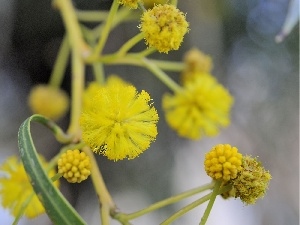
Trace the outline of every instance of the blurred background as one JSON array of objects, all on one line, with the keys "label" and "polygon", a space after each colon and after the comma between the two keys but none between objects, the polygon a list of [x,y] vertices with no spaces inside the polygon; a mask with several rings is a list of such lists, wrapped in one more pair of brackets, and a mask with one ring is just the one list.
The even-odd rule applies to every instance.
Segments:
[{"label": "blurred background", "polygon": [[[116,73],[142,90],[148,90],[161,117],[158,126],[159,134],[155,143],[137,159],[130,161],[112,162],[101,156],[98,157],[100,167],[109,190],[121,211],[126,212],[133,212],[159,200],[201,185],[210,181],[203,169],[204,154],[217,143],[228,143],[238,147],[241,153],[259,157],[266,169],[270,171],[273,177],[265,197],[252,206],[244,206],[239,199],[224,200],[218,196],[208,221],[207,225],[295,225],[299,223],[299,30],[298,25],[282,44],[275,44],[274,38],[283,24],[288,8],[289,0],[223,0],[179,0],[179,8],[186,13],[191,29],[179,51],[171,52],[167,55],[155,54],[151,57],[181,61],[183,54],[191,48],[196,47],[212,57],[214,64],[213,73],[223,85],[227,87],[235,98],[235,102],[232,113],[232,124],[221,132],[218,137],[206,138],[194,142],[179,138],[166,124],[161,108],[161,95],[169,90],[144,69],[125,66],[105,67],[107,74]],[[17,143],[17,132],[20,125],[31,114],[26,103],[26,97],[34,84],[47,82],[64,32],[64,28],[59,14],[51,5],[51,0],[27,1],[0,0],[0,164],[12,154],[18,154]],[[62,180],[62,192],[76,208],[89,225],[99,224],[99,206],[90,179],[82,184],[70,185]],[[56,154],[60,146],[45,128],[33,125],[33,136],[38,150],[49,159]],[[157,225],[180,208],[197,199],[196,197],[132,221],[133,225]],[[121,26],[112,32],[105,50],[110,53],[138,31],[137,22]],[[75,0],[74,5],[79,9],[108,9],[111,3],[109,0]],[[198,224],[205,209],[206,204],[191,211],[178,220],[174,224]],[[20,224],[52,224],[45,214],[33,220],[22,219]],[[10,225],[13,220],[6,209],[0,209],[1,224]],[[68,69],[63,84],[65,91],[70,91],[70,70]],[[66,130],[68,123],[68,115],[58,123]],[[179,76],[175,73],[170,75],[177,81]],[[88,68],[88,80],[92,77]],[[111,224],[119,224],[116,220]]]}]

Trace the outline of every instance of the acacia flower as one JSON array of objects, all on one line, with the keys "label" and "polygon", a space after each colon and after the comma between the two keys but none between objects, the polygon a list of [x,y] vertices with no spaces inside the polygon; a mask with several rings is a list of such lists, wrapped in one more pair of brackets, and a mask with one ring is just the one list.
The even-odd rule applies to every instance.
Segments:
[{"label": "acacia flower", "polygon": [[195,79],[195,77],[200,76],[203,74],[206,74],[211,72],[213,66],[211,57],[205,54],[196,48],[194,48],[185,53],[183,61],[184,61],[185,67],[182,73],[181,74],[181,80],[183,84],[189,81],[191,81]]},{"label": "acacia flower", "polygon": [[[0,167],[1,174],[0,181],[0,187],[1,203],[4,208],[8,208],[13,216],[17,216],[21,209],[23,205],[34,192],[24,168],[22,163],[18,161],[17,156],[10,156]],[[24,215],[28,218],[34,218],[46,211],[36,195],[34,195],[26,209]],[[54,169],[53,169],[48,172],[48,177],[53,177],[56,173]],[[48,167],[46,161],[40,156],[40,159],[44,167]],[[59,182],[55,180],[54,185],[58,188]]]},{"label": "acacia flower", "polygon": [[40,114],[54,120],[58,120],[60,118],[67,112],[69,105],[69,99],[67,94],[62,90],[46,85],[38,85],[34,87],[33,87],[31,91],[29,96],[28,101],[29,106],[33,113]]},{"label": "acacia flower", "polygon": [[216,135],[219,131],[219,127],[224,127],[230,124],[230,120],[229,116],[231,107],[233,103],[233,98],[228,91],[220,84],[216,80],[213,76],[208,74],[206,75],[197,77],[193,82],[187,82],[181,91],[177,91],[174,95],[168,94],[163,95],[162,104],[165,114],[166,120],[170,127],[177,131],[180,136],[196,140],[201,138],[205,134],[209,136]]},{"label": "acacia flower", "polygon": [[68,182],[73,183],[79,183],[87,179],[91,172],[91,167],[90,158],[83,152],[81,152],[77,149],[73,150],[67,150],[67,152],[63,153],[59,159],[58,160],[58,173],[62,174],[63,176]]},{"label": "acacia flower", "polygon": [[258,160],[249,156],[244,156],[242,162],[242,170],[238,174],[236,178],[230,181],[233,187],[235,198],[239,197],[244,203],[249,204],[254,204],[258,198],[262,198],[265,194],[269,184],[269,182],[272,178],[270,173],[264,169],[264,168]]},{"label": "acacia flower", "polygon": [[138,2],[141,0],[119,0],[119,4],[127,6],[131,8],[136,9],[138,6]]},{"label": "acacia flower", "polygon": [[108,159],[116,161],[126,158],[131,159],[135,158],[149,147],[151,142],[155,140],[157,133],[157,129],[156,124],[158,120],[158,115],[156,109],[149,103],[151,99],[148,93],[144,90],[140,93],[138,93],[135,87],[115,78],[109,78],[106,85],[99,89],[98,93],[94,96],[92,96],[93,105],[89,107],[83,108],[80,120],[80,125],[82,129],[82,138],[85,143],[89,145],[94,152],[105,155]]},{"label": "acacia flower", "polygon": [[241,164],[242,166],[242,154],[239,153],[237,148],[232,146],[228,144],[218,144],[212,148],[210,152],[206,153],[204,162],[205,168],[206,173],[211,177],[216,180],[221,179],[226,182],[233,179],[237,177],[238,171],[239,173],[242,169]]},{"label": "acacia flower", "polygon": [[144,35],[146,43],[150,47],[154,47],[160,52],[168,53],[168,51],[173,50],[178,50],[183,40],[184,36],[188,31],[189,24],[186,20],[185,15],[174,6],[166,4],[163,5],[159,4],[148,10],[143,13],[141,20],[140,29]]}]

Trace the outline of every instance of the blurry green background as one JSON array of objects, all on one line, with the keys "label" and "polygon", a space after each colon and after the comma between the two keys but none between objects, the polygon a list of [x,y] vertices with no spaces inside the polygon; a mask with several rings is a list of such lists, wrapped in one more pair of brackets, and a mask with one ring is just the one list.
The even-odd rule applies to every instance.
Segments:
[{"label": "blurry green background", "polygon": [[[281,45],[274,42],[275,35],[279,32],[287,13],[288,0],[241,0],[179,0],[179,8],[186,13],[191,29],[179,51],[171,52],[167,55],[155,54],[151,57],[181,61],[184,53],[192,47],[196,47],[212,57],[214,64],[213,74],[224,84],[236,98],[232,113],[232,124],[221,132],[219,136],[212,138],[204,138],[195,142],[181,139],[166,125],[161,108],[161,95],[169,90],[144,69],[132,67],[106,67],[107,74],[116,73],[137,86],[139,90],[146,89],[151,95],[160,115],[159,134],[155,143],[140,157],[131,161],[112,162],[98,155],[100,169],[115,201],[121,211],[130,212],[140,209],[156,201],[211,181],[206,175],[203,166],[204,154],[214,145],[220,143],[229,143],[239,148],[241,153],[259,157],[266,169],[270,171],[273,177],[268,191],[264,199],[251,206],[245,206],[237,199],[225,200],[218,197],[209,219],[207,225],[296,225],[299,221],[299,30],[298,25]],[[33,84],[48,82],[49,77],[64,30],[59,13],[51,7],[51,0],[34,1],[30,0],[15,1],[11,0],[0,0],[0,162],[10,155],[17,154],[17,131],[22,121],[31,115],[26,103],[26,97]],[[62,191],[90,225],[99,224],[99,207],[90,179],[82,184],[70,185],[62,180]],[[33,125],[34,137],[38,150],[49,159],[60,149],[50,133],[42,127]],[[113,31],[105,48],[105,52],[112,52],[138,31],[138,22],[123,25]],[[174,212],[197,198],[192,198],[181,203],[133,221],[135,225],[157,225]],[[198,224],[206,206],[201,206],[186,214],[173,224],[188,225]],[[78,9],[99,9],[109,8],[110,0],[78,0],[73,2]],[[22,219],[21,224],[52,224],[44,214],[35,220]],[[1,224],[6,225],[11,224],[12,219],[6,210],[0,209]],[[65,90],[70,91],[70,71],[68,70],[62,86]],[[58,122],[64,129],[68,126],[68,116]],[[178,81],[178,74],[169,74]],[[88,68],[88,81],[92,78]]]}]

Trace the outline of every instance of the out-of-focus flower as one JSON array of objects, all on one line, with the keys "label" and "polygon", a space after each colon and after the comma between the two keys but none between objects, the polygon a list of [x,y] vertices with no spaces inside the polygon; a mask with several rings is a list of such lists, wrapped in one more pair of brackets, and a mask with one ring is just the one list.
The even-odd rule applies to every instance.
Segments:
[{"label": "out-of-focus flower", "polygon": [[282,42],[290,33],[295,26],[296,26],[299,21],[299,2],[300,0],[290,0],[290,1],[286,18],[282,27],[281,31],[276,35],[275,40],[278,43]]},{"label": "out-of-focus flower", "polygon": [[151,100],[149,94],[145,91],[138,93],[135,87],[127,83],[113,77],[112,79],[108,78],[107,84],[100,88],[95,96],[92,97],[93,104],[89,107],[83,108],[83,112],[80,119],[80,125],[82,129],[82,137],[85,143],[89,145],[94,152],[105,155],[110,159],[115,161],[124,159],[125,158],[132,159],[136,157],[148,148],[149,148],[151,142],[155,140],[157,133],[157,129],[156,124],[158,120],[158,115],[156,110],[149,101]]},{"label": "out-of-focus flower", "polygon": [[83,152],[81,152],[77,149],[73,150],[67,150],[67,152],[63,153],[59,159],[58,160],[58,173],[62,174],[63,176],[68,182],[73,183],[79,183],[88,178],[91,172],[91,165],[89,157]]},{"label": "out-of-focus flower", "polygon": [[[0,187],[1,203],[4,208],[8,208],[13,216],[17,216],[21,209],[23,205],[30,197],[34,192],[24,168],[22,163],[18,161],[17,156],[10,156],[0,167],[1,174],[0,181]],[[28,218],[34,218],[46,211],[36,195],[34,195],[26,209],[24,215]],[[48,177],[53,177],[56,173],[54,169],[53,169],[48,172]],[[46,161],[40,156],[40,159],[44,167],[48,167]],[[58,187],[59,182],[55,180],[54,185]]]},{"label": "out-of-focus flower", "polygon": [[212,68],[213,66],[211,57],[198,50],[197,48],[194,48],[185,53],[183,61],[184,61],[185,67],[181,74],[181,80],[183,84],[190,81],[194,80],[197,76],[207,73],[211,73]]},{"label": "out-of-focus flower", "polygon": [[135,9],[138,7],[138,2],[141,0],[119,0],[120,5],[121,4],[129,7]]},{"label": "out-of-focus flower", "polygon": [[159,4],[150,9],[143,13],[141,20],[140,29],[144,34],[146,44],[157,49],[160,52],[168,53],[171,50],[178,50],[183,40],[184,36],[188,31],[189,24],[186,20],[185,15],[174,6],[166,4],[162,5]]},{"label": "out-of-focus flower", "polygon": [[206,153],[204,162],[205,168],[206,173],[211,177],[216,180],[220,179],[226,182],[233,179],[237,177],[238,172],[242,170],[242,154],[239,153],[237,148],[232,146],[228,144],[220,144],[213,147],[210,152]]},{"label": "out-of-focus flower", "polygon": [[67,111],[69,106],[69,99],[67,94],[62,90],[46,85],[38,85],[34,87],[33,87],[31,91],[29,96],[28,101],[29,106],[33,113],[38,114],[40,114],[49,118],[53,120],[57,120],[61,118]]},{"label": "out-of-focus flower", "polygon": [[177,92],[173,95],[167,93],[163,96],[162,105],[165,112],[166,120],[170,127],[177,131],[180,136],[196,140],[201,138],[204,135],[212,136],[218,134],[219,128],[229,125],[230,121],[229,115],[233,102],[233,98],[228,91],[220,84],[216,80],[213,76],[207,74],[202,76],[198,76],[193,82],[188,82],[184,85],[182,90]]}]

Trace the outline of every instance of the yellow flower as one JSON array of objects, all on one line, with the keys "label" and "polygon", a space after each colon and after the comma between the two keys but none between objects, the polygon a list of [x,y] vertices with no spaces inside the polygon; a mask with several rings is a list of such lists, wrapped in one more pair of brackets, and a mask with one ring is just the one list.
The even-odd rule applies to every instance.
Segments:
[{"label": "yellow flower", "polygon": [[138,2],[141,0],[119,0],[119,4],[121,4],[129,7],[135,9],[138,7]]},{"label": "yellow flower", "polygon": [[66,93],[62,90],[46,85],[36,85],[31,91],[29,96],[28,101],[29,106],[33,113],[42,115],[54,120],[58,120],[60,118],[67,112],[69,105],[69,99]]},{"label": "yellow flower", "polygon": [[183,84],[187,82],[195,80],[196,76],[202,76],[200,75],[210,73],[212,69],[212,61],[211,57],[198,50],[197,48],[194,48],[190,50],[184,55],[184,59],[185,67],[181,75],[181,80]]},{"label": "yellow flower", "polygon": [[[21,209],[23,205],[27,200],[34,192],[26,173],[22,163],[18,161],[17,156],[11,156],[0,166],[0,170],[3,175],[0,179],[0,187],[1,203],[4,208],[8,208],[13,216],[17,216]],[[24,214],[28,218],[33,218],[45,212],[45,210],[43,206],[35,194],[27,207]],[[51,177],[56,174],[55,169],[49,171],[48,176]],[[44,167],[48,167],[46,161],[41,157],[40,159]],[[53,183],[58,187],[59,183],[57,181]]]},{"label": "yellow flower", "polygon": [[83,152],[81,152],[77,149],[73,150],[67,150],[67,152],[62,154],[60,158],[58,160],[58,173],[62,174],[63,176],[68,182],[73,183],[79,183],[87,179],[90,174],[91,165],[89,157]]},{"label": "yellow flower", "polygon": [[116,161],[126,158],[131,159],[135,158],[149,147],[151,142],[155,140],[157,133],[157,129],[156,124],[158,120],[158,115],[156,109],[149,104],[150,98],[149,94],[145,91],[137,93],[136,88],[113,77],[114,78],[109,78],[106,85],[99,89],[98,93],[92,98],[93,104],[89,107],[84,108],[80,119],[80,123],[82,130],[82,137],[84,142],[89,145],[94,152],[105,155],[109,159]]},{"label": "yellow flower", "polygon": [[189,24],[186,20],[185,15],[174,6],[166,4],[162,5],[159,4],[150,9],[143,13],[141,20],[140,29],[144,34],[146,44],[157,49],[160,52],[168,53],[168,51],[173,50],[178,50],[183,40],[184,35],[188,32],[188,28]]},{"label": "yellow flower", "polygon": [[169,0],[143,0],[144,6],[147,8],[151,8],[156,4],[164,4]]},{"label": "yellow flower", "polygon": [[219,127],[224,127],[230,124],[230,120],[229,116],[231,107],[233,103],[233,99],[227,89],[217,82],[215,78],[208,74],[206,75],[197,77],[193,82],[189,82],[184,85],[182,90],[175,93],[175,95],[165,94],[162,100],[162,105],[165,112],[166,121],[173,129],[177,131],[180,136],[192,139],[200,139],[205,134],[209,136],[216,135],[219,131]]},{"label": "yellow flower", "polygon": [[262,198],[264,196],[269,184],[269,182],[272,178],[270,173],[264,169],[264,168],[258,160],[249,156],[244,156],[242,163],[242,170],[238,174],[238,175],[235,179],[231,181],[235,195],[235,197],[239,197],[244,203],[249,204],[254,204],[258,198]]},{"label": "yellow flower", "polygon": [[204,162],[205,168],[206,173],[211,177],[216,180],[221,179],[226,182],[233,179],[237,177],[238,172],[242,170],[242,154],[238,153],[238,149],[235,147],[231,147],[231,145],[227,144],[220,144],[213,147],[210,152],[206,153]]}]

